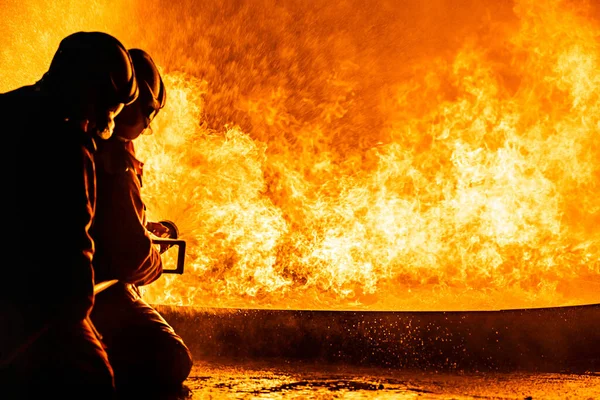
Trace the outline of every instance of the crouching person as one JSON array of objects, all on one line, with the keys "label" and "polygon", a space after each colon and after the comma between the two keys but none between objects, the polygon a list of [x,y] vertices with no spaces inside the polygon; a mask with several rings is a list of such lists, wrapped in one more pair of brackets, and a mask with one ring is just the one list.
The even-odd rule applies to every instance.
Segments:
[{"label": "crouching person", "polygon": [[77,32],[62,40],[46,74],[37,83],[21,87],[0,95],[0,116],[6,151],[2,158],[6,189],[3,196],[10,203],[3,218],[15,240],[10,252],[12,260],[3,271],[3,284],[0,293],[0,399],[82,398],[102,400],[114,398],[115,390],[112,371],[104,349],[89,319],[94,300],[94,279],[92,265],[94,246],[89,230],[95,212],[95,175],[93,155],[97,141],[110,137],[116,115],[137,97],[138,91],[131,59],[126,49],[116,38],[102,32]]},{"label": "crouching person", "polygon": [[113,367],[117,391],[125,395],[133,391],[138,397],[141,391],[149,391],[153,394],[185,390],[183,383],[188,376],[192,366],[191,354],[182,339],[156,310],[143,300],[138,287],[152,283],[162,275],[162,264],[160,252],[152,242],[152,232],[160,237],[160,225],[155,223],[151,225],[146,221],[145,206],[141,196],[142,177],[142,163],[136,157],[132,141],[146,131],[150,131],[149,126],[154,117],[165,104],[166,96],[165,88],[158,70],[151,57],[144,51],[131,48],[130,53],[133,62],[140,93],[137,100],[125,108],[116,120],[114,136],[109,140],[99,144],[95,157],[97,172],[97,203],[96,216],[91,232],[96,244],[96,252],[93,263],[97,282],[118,279],[118,283],[98,294],[91,317],[105,343],[110,362]]}]

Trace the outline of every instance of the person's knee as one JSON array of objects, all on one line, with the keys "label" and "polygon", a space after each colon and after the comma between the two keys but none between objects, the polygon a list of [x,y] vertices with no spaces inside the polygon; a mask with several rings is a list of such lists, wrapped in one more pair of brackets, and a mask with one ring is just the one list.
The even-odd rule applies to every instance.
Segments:
[{"label": "person's knee", "polygon": [[160,329],[155,330],[154,335],[150,334],[147,336],[149,345],[148,350],[153,353],[157,359],[155,364],[160,370],[156,372],[163,376],[158,380],[169,384],[179,384],[186,380],[190,373],[193,366],[193,360],[191,352],[183,340],[167,323],[161,325],[157,325]]},{"label": "person's knee", "polygon": [[168,359],[169,370],[164,372],[168,380],[173,384],[179,384],[184,382],[188,377],[193,366],[193,359],[190,351],[180,338],[175,338],[179,340],[173,340],[168,349],[163,349],[169,353],[164,357]]},{"label": "person's knee", "polygon": [[180,379],[182,382],[186,379],[187,379],[192,369],[193,365],[193,358],[191,353],[188,347],[184,345],[183,346],[184,348],[181,359],[182,371]]},{"label": "person's knee", "polygon": [[144,348],[139,348],[134,352],[119,351],[120,349],[109,349],[109,355],[114,369],[117,386],[136,386],[142,383],[157,387],[164,387],[180,385],[187,379],[191,371],[193,364],[191,352],[178,336],[163,336],[161,340],[146,341]]}]

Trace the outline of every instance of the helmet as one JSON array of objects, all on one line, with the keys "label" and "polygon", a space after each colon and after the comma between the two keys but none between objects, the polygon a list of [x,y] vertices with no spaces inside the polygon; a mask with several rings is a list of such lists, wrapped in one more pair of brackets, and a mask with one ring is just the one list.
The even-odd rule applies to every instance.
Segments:
[{"label": "helmet", "polygon": [[148,53],[139,49],[130,49],[129,52],[134,66],[139,89],[139,96],[132,104],[126,107],[118,116],[115,131],[115,136],[119,139],[128,141],[133,140],[144,132],[152,132],[147,129],[155,116],[164,106],[166,102],[166,90],[160,73],[155,63]]},{"label": "helmet", "polygon": [[142,113],[151,121],[154,116],[159,110],[163,108],[166,102],[166,90],[160,74],[153,60],[148,53],[140,49],[130,49],[129,52],[134,66],[140,93],[137,102],[140,103]]},{"label": "helmet", "polygon": [[139,91],[131,58],[126,49],[118,39],[106,33],[100,32],[76,32],[64,38],[61,42],[53,58],[48,71],[42,79],[41,84],[57,94],[64,101],[76,107],[78,102],[88,104],[92,103],[99,106],[112,107],[121,103],[127,105],[136,100]]}]

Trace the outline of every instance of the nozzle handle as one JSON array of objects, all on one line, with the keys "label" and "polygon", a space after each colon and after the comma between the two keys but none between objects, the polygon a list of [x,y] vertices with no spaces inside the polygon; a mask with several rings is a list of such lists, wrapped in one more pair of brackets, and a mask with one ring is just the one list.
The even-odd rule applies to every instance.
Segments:
[{"label": "nozzle handle", "polygon": [[184,267],[186,247],[186,241],[179,239],[153,237],[152,242],[159,245],[178,246],[178,251],[177,258],[176,269],[163,269],[163,273],[182,274],[184,273]]}]

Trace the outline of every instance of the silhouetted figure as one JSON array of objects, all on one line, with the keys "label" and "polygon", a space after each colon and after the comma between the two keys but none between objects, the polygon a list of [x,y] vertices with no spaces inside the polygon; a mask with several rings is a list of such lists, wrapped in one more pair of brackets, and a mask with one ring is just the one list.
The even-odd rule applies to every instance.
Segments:
[{"label": "silhouetted figure", "polygon": [[157,223],[148,224],[141,194],[143,163],[136,158],[133,141],[148,129],[153,118],[166,103],[166,91],[159,72],[150,56],[142,50],[131,49],[130,54],[133,61],[140,92],[138,99],[124,109],[116,120],[115,132],[112,138],[99,144],[95,157],[97,168],[97,210],[92,232],[96,245],[94,264],[97,281],[118,279],[119,283],[98,294],[95,306],[92,312],[92,319],[103,338],[115,376],[117,390],[122,393],[150,391],[154,393],[175,391],[181,388],[192,367],[191,354],[181,338],[156,310],[144,301],[140,295],[138,286],[149,285],[162,275],[162,263],[159,249],[152,242],[150,230],[159,237],[167,228]]},{"label": "silhouetted figure", "polygon": [[89,320],[94,300],[93,291],[94,279],[92,265],[94,246],[89,231],[95,211],[95,174],[93,156],[97,137],[107,138],[111,135],[115,116],[127,105],[137,98],[138,90],[130,55],[116,38],[102,32],[77,32],[62,40],[47,72],[38,82],[0,95],[0,116],[2,135],[5,141],[3,161],[5,207],[3,219],[12,243],[6,247],[5,258],[14,260],[3,264],[0,294],[0,362],[1,368],[0,399],[80,398],[85,399],[111,399],[114,395],[113,375],[105,352]]}]

